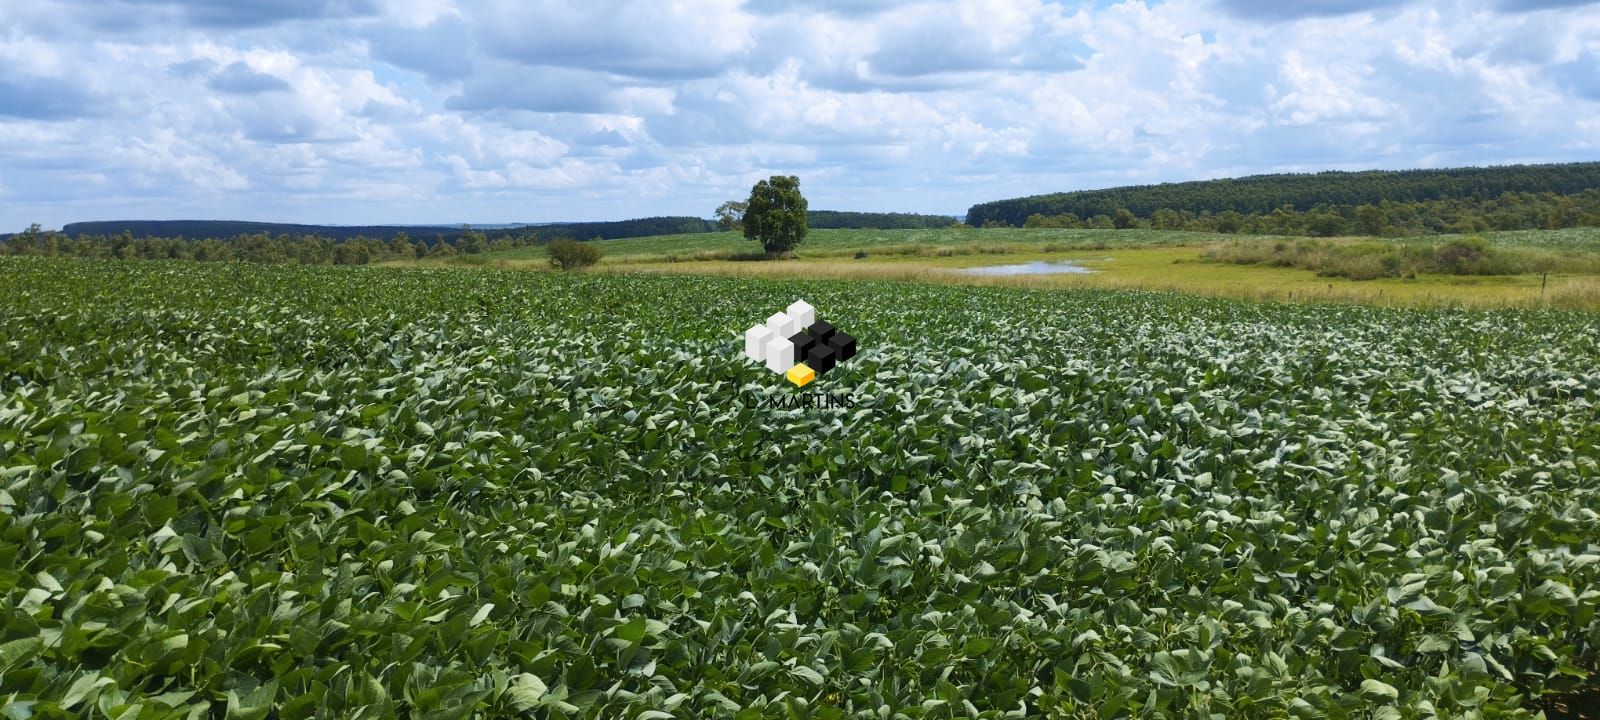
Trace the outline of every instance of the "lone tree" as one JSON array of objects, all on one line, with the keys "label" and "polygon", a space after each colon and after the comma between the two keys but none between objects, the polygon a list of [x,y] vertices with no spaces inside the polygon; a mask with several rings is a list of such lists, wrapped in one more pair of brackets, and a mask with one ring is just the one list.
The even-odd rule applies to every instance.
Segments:
[{"label": "lone tree", "polygon": [[715,210],[715,216],[718,227],[723,230],[732,230],[742,228],[743,219],[749,203],[738,201],[726,201]]},{"label": "lone tree", "polygon": [[759,182],[753,187],[743,218],[743,231],[746,238],[760,242],[769,258],[792,252],[805,238],[808,232],[807,217],[807,202],[799,190],[799,179],[794,176],[774,176]]}]

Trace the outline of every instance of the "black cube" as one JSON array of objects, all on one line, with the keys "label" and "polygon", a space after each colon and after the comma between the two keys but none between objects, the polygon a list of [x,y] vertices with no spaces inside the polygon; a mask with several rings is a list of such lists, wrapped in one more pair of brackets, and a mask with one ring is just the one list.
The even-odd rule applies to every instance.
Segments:
[{"label": "black cube", "polygon": [[821,343],[826,343],[829,338],[836,332],[835,327],[830,323],[819,320],[811,325],[807,330],[808,334],[815,338]]},{"label": "black cube", "polygon": [[856,351],[856,338],[842,331],[833,333],[827,340],[827,345],[834,350],[837,362],[842,362],[852,357]]},{"label": "black cube", "polygon": [[800,332],[789,338],[794,348],[794,360],[796,363],[805,362],[808,354],[811,349],[817,345],[819,341],[805,332]]},{"label": "black cube", "polygon": [[835,367],[836,355],[834,349],[825,344],[819,344],[810,349],[807,356],[806,364],[820,375]]}]

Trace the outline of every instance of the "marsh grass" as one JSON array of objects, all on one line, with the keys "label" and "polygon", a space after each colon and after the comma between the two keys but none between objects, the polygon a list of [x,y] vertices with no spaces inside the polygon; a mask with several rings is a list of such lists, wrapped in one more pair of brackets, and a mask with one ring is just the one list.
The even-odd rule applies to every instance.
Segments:
[{"label": "marsh grass", "polygon": [[1007,262],[1026,260],[1069,260],[1095,270],[1093,274],[981,276],[962,273],[964,269],[986,264],[977,257],[961,255],[873,257],[865,260],[810,258],[774,263],[723,261],[598,266],[605,272],[731,276],[769,279],[890,281],[1063,290],[1111,289],[1167,292],[1271,302],[1356,304],[1403,307],[1600,309],[1600,276],[1553,274],[1543,284],[1539,275],[1491,276],[1421,275],[1413,279],[1387,278],[1360,281],[1341,277],[1325,277],[1300,268],[1202,262],[1195,248],[1117,249],[1063,256],[1028,253],[1007,257]]},{"label": "marsh grass", "polygon": [[1543,273],[1600,273],[1600,253],[1529,246],[1492,246],[1481,236],[1464,236],[1432,241],[1383,242],[1336,240],[1253,240],[1214,244],[1202,253],[1202,259],[1209,262],[1276,267],[1291,267],[1311,271],[1320,276],[1365,280],[1384,278],[1413,278],[1424,275],[1486,276]]}]

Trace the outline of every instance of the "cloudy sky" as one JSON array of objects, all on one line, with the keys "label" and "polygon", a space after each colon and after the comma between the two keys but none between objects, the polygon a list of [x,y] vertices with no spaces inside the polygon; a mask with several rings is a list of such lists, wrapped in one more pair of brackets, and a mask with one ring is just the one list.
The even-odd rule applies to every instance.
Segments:
[{"label": "cloudy sky", "polygon": [[1589,0],[1189,0],[1074,3],[1016,0],[0,0],[0,231],[94,219],[222,218],[315,223],[497,223],[709,214],[720,201],[744,196],[755,179],[778,173],[799,175],[813,208],[963,213],[971,203],[1039,192],[1271,172],[1600,159],[1600,3]]}]

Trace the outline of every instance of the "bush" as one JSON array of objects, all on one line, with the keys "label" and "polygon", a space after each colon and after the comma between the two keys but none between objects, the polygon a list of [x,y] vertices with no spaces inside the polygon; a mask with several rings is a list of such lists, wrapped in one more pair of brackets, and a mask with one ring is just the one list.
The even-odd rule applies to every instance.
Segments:
[{"label": "bush", "polygon": [[1437,248],[1435,254],[1439,264],[1450,274],[1464,274],[1470,272],[1488,253],[1487,242],[1481,237],[1474,236],[1450,240]]},{"label": "bush", "polygon": [[589,243],[580,242],[568,239],[561,239],[551,242],[546,248],[550,263],[553,268],[564,270],[577,270],[591,266],[597,263],[604,254],[599,248]]}]

